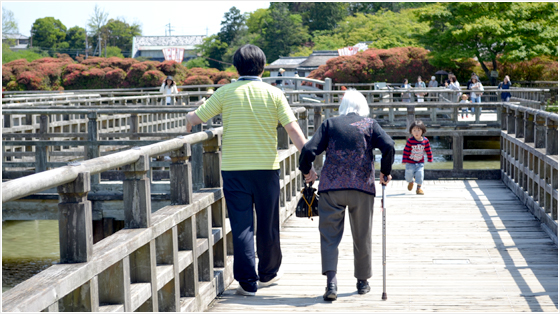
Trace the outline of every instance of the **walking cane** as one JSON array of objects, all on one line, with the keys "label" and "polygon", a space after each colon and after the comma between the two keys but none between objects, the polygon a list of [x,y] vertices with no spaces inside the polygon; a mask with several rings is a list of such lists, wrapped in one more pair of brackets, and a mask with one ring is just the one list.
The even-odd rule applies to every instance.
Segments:
[{"label": "walking cane", "polygon": [[382,184],[382,201],[381,205],[382,209],[382,252],[383,274],[383,287],[382,300],[387,300],[386,285],[386,217],[385,196],[385,192],[386,184]]}]

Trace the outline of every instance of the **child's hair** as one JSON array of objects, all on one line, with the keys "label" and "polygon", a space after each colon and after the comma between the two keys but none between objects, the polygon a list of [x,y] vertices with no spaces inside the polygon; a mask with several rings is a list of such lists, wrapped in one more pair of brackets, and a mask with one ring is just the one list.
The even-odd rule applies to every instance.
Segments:
[{"label": "child's hair", "polygon": [[463,94],[462,93],[461,98],[466,97],[468,100],[468,95],[467,94]]},{"label": "child's hair", "polygon": [[427,130],[424,124],[421,120],[416,120],[410,125],[409,129],[409,133],[412,134],[412,129],[415,127],[417,127],[422,130],[422,135],[424,135],[427,131]]}]

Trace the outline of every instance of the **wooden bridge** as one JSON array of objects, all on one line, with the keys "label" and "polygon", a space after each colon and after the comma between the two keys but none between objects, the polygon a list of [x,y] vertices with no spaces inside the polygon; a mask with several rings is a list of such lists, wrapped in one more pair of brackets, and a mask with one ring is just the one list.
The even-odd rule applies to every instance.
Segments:
[{"label": "wooden bridge", "polygon": [[[459,105],[443,101],[431,103],[385,103],[381,96],[391,91],[366,91],[373,114],[391,136],[406,136],[405,126],[413,119],[424,119],[432,136],[452,137],[451,149],[435,150],[434,154],[451,155],[453,160],[453,169],[426,170],[426,196],[411,195],[404,186],[402,171],[396,170],[388,191],[388,301],[381,301],[380,250],[376,249],[374,276],[371,280],[372,292],[363,296],[356,295],[349,234],[345,235],[340,248],[339,300],[331,304],[322,301],[325,279],[320,275],[317,222],[292,216],[302,183],[297,164],[299,154],[282,128],[278,128],[279,152],[281,159],[281,236],[284,276],[278,285],[258,290],[256,298],[233,295],[231,230],[220,185],[221,131],[218,120],[183,136],[184,115],[195,105],[162,107],[155,104],[161,96],[152,95],[24,102],[3,105],[4,122],[22,117],[30,131],[4,134],[3,149],[21,147],[9,156],[21,160],[3,160],[3,179],[12,179],[2,183],[3,216],[21,219],[23,204],[37,204],[38,196],[50,202],[27,216],[59,220],[61,262],[2,294],[2,311],[267,311],[501,311],[558,311],[557,265],[558,185],[558,116],[522,103],[493,103],[471,104],[477,109],[474,121],[457,120]],[[298,103],[298,95],[308,91],[287,92],[302,129],[311,132],[327,117],[335,114],[337,91],[324,91],[325,104]],[[500,170],[463,169],[463,157],[469,155],[500,155]],[[107,237],[96,236],[94,219],[122,219],[125,228]],[[464,147],[466,137],[500,137],[500,149],[468,149]],[[180,95],[185,102],[193,102],[208,93],[199,91]],[[165,129],[148,131],[149,123],[154,123],[154,117],[160,117]],[[373,236],[374,248],[380,248],[380,227]],[[60,160],[52,160],[53,147],[60,147]],[[153,157],[168,154],[171,161],[153,161]],[[85,125],[65,131],[64,126],[77,122]],[[380,224],[377,201],[375,223]],[[315,166],[321,169],[322,161],[319,157]],[[175,118],[178,124],[165,124]]]}]

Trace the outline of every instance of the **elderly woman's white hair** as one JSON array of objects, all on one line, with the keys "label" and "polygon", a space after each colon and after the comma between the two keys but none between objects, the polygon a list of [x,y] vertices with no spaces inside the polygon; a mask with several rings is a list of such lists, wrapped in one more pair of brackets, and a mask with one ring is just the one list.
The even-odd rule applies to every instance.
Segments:
[{"label": "elderly woman's white hair", "polygon": [[370,112],[368,104],[366,99],[361,93],[354,89],[350,89],[345,92],[342,102],[339,107],[339,115],[346,115],[350,113],[356,113],[361,116],[368,116]]}]

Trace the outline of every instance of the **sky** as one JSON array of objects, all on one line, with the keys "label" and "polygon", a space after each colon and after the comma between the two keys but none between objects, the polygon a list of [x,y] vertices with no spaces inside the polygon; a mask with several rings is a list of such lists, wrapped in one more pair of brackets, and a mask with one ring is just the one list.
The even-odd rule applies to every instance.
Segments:
[{"label": "sky", "polygon": [[226,13],[232,6],[236,6],[242,13],[255,11],[260,8],[268,8],[271,2],[259,1],[137,1],[2,1],[2,8],[12,11],[19,27],[19,31],[22,35],[29,36],[32,25],[37,18],[52,17],[61,21],[68,29],[75,26],[85,27],[88,20],[93,13],[96,4],[108,14],[108,19],[122,17],[130,24],[136,22],[142,25],[142,36],[162,36],[166,35],[167,24],[171,23],[172,35],[210,35],[218,33],[221,27],[220,23]]}]

